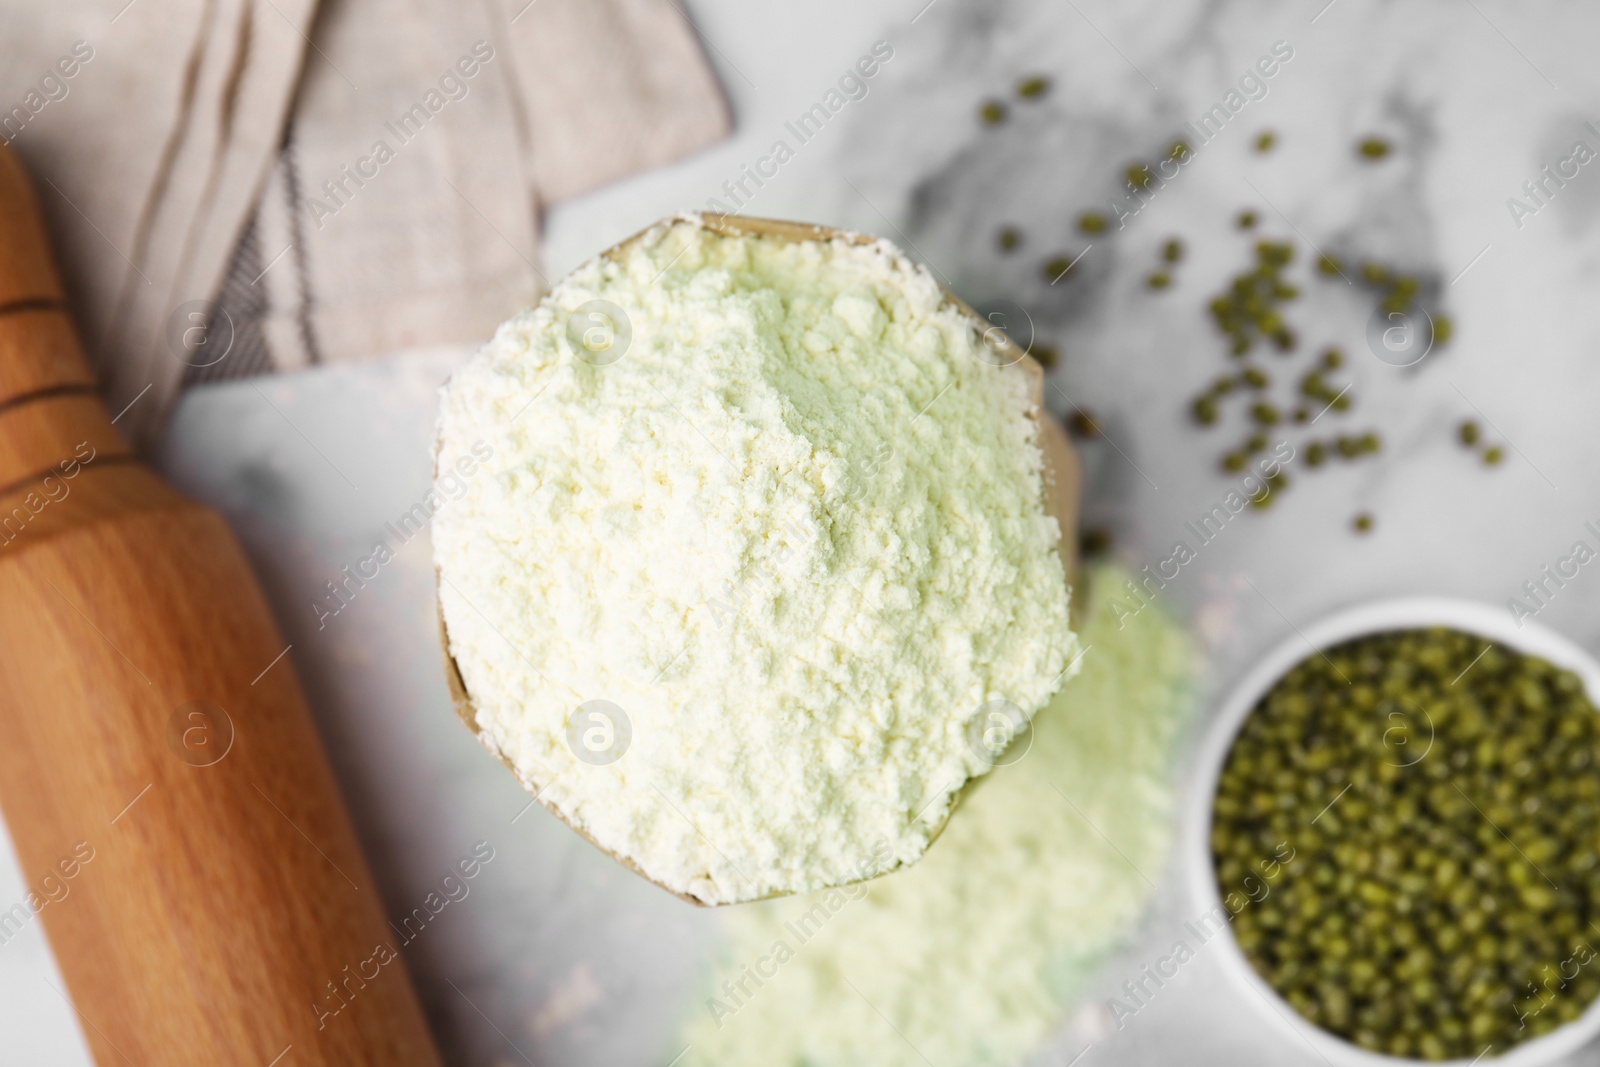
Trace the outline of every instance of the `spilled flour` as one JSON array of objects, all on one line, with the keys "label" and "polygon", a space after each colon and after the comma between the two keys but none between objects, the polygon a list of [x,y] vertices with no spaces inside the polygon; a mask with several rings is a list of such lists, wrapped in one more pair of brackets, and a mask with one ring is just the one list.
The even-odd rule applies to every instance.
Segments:
[{"label": "spilled flour", "polygon": [[697,997],[672,1053],[688,1043],[683,1067],[928,1067],[923,1054],[936,1063],[972,1067],[1020,1063],[1053,1031],[1088,974],[1120,940],[1140,913],[1167,856],[1171,834],[1173,746],[1184,717],[1192,650],[1183,631],[1159,610],[1144,611],[1119,630],[1104,602],[1126,575],[1105,567],[1091,575],[1082,671],[1036,716],[1033,748],[1018,763],[997,770],[967,797],[935,847],[917,866],[860,886],[737,907],[726,914],[726,946],[715,974]]}]

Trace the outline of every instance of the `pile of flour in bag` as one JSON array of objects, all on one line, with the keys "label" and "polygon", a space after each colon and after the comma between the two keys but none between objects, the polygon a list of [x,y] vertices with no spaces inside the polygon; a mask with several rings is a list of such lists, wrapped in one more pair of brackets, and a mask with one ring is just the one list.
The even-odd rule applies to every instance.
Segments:
[{"label": "pile of flour in bag", "polygon": [[970,316],[951,304],[932,277],[888,243],[734,235],[691,217],[669,221],[568,276],[535,308],[508,322],[442,389],[436,463],[442,476],[478,443],[494,453],[433,525],[433,543],[449,649],[470,699],[479,736],[551,810],[660,885],[708,904],[846,884],[917,860],[963,784],[994,764],[996,736],[1022,727],[1077,667],[1057,520],[1047,514],[1032,383],[1023,365],[1000,366]]}]

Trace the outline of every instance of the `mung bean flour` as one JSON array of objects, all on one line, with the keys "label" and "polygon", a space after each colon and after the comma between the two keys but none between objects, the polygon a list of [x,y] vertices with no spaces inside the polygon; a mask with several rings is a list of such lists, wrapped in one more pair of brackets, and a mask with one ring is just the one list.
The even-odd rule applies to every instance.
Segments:
[{"label": "mung bean flour", "polygon": [[432,533],[450,649],[475,709],[478,734],[551,809],[660,884],[710,904],[841,884],[918,859],[964,781],[990,769],[992,733],[1029,718],[1076,667],[1057,521],[1046,513],[1031,381],[1022,366],[997,367],[969,316],[950,304],[930,274],[888,244],[727,235],[689,217],[660,225],[616,253],[581,266],[536,307],[510,321],[442,389],[436,461],[442,475],[481,438],[493,441],[494,456],[435,520]]}]

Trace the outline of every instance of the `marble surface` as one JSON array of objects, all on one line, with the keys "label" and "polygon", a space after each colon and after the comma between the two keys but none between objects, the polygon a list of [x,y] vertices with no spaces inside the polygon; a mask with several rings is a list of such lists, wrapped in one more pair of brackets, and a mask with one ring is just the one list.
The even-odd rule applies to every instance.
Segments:
[{"label": "marble surface", "polygon": [[[1506,203],[1583,141],[1600,151],[1600,69],[1588,58],[1600,15],[1573,3],[1312,1],[1308,3],[957,0],[769,6],[702,0],[690,5],[735,106],[740,132],[726,146],[552,210],[544,249],[555,274],[670,211],[704,206],[783,138],[795,155],[745,203],[749,213],[846,225],[899,240],[970,301],[1015,300],[1038,339],[1063,351],[1046,397],[1057,413],[1092,410],[1105,432],[1084,444],[1086,522],[1113,530],[1117,557],[1136,568],[1161,563],[1181,539],[1198,550],[1160,595],[1193,626],[1206,655],[1196,734],[1216,696],[1263,652],[1325,613],[1369,598],[1443,592],[1502,606],[1600,520],[1600,487],[1589,480],[1600,424],[1593,416],[1600,312],[1589,297],[1600,269],[1600,165],[1584,166],[1520,224]],[[407,949],[408,963],[452,1064],[666,1064],[716,922],[617,868],[527,800],[450,715],[437,654],[427,542],[415,540],[342,612],[318,628],[317,591],[426,491],[434,388],[465,351],[407,352],[386,363],[193,389],[158,454],[167,475],[229,517],[265,581],[391,913],[409,908],[475,840],[497,849],[469,896]],[[1295,243],[1297,355],[1261,357],[1282,398],[1315,349],[1342,345],[1354,408],[1275,433],[1296,446],[1351,429],[1382,434],[1380,455],[1313,471],[1292,461],[1289,488],[1269,510],[1241,515],[1201,547],[1187,528],[1234,484],[1216,463],[1242,424],[1203,432],[1186,415],[1189,398],[1230,363],[1205,307],[1250,254],[1232,219],[1243,208],[1259,212],[1258,234]],[[1134,940],[1038,1062],[1131,1063],[1321,1062],[1307,1046],[1273,1029],[1204,954],[1119,1032],[1098,1005],[1191,915],[1178,863]],[[0,949],[0,1060],[86,1064],[81,1037],[37,925]],[[1365,339],[1373,294],[1308,272],[1313,246],[1352,261],[1372,256],[1421,276],[1428,305],[1454,320],[1455,340],[1407,369],[1378,360]],[[1102,236],[1080,237],[1076,216],[1126,201],[1121,174],[1130,162],[1155,159],[1281,40],[1294,54],[1148,203]],[[786,128],[880,39],[895,51],[869,88],[802,146]],[[1600,650],[1600,575],[1585,569],[1537,617],[1591,650]],[[1459,419],[1476,417],[1507,459],[1489,469],[1452,439]],[[1187,246],[1172,289],[1154,295],[1143,283],[1168,236]],[[1040,72],[1054,83],[1037,102],[1012,96],[1018,78]],[[1395,146],[1381,163],[1360,160],[1353,145],[1373,133]],[[0,855],[0,902],[23,894],[15,861]],[[1083,253],[1070,279],[1050,286],[1040,264]],[[976,114],[985,98],[1008,99],[1009,120],[991,129]],[[1002,255],[994,234],[1010,223],[1024,235],[1020,249]],[[1252,151],[1264,129],[1279,135],[1271,154]],[[1376,518],[1368,536],[1350,529],[1360,511]],[[1600,1063],[1592,1047],[1571,1062]]]}]

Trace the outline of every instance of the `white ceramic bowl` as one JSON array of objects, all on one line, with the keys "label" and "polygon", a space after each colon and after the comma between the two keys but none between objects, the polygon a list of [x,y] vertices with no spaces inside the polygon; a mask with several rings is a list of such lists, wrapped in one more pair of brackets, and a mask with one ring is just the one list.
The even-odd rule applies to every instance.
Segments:
[{"label": "white ceramic bowl", "polygon": [[[1528,620],[1519,628],[1505,610],[1470,601],[1429,597],[1386,600],[1343,610],[1291,636],[1265,656],[1228,694],[1200,750],[1186,830],[1190,892],[1199,912],[1221,905],[1210,847],[1212,803],[1220,771],[1236,733],[1259,699],[1292,667],[1318,650],[1367,634],[1440,625],[1482,636],[1488,641],[1543,659],[1578,674],[1591,701],[1600,704],[1600,663],[1567,639]],[[1221,966],[1245,1000],[1254,1004],[1268,1024],[1307,1044],[1336,1067],[1394,1067],[1426,1063],[1369,1052],[1302,1018],[1249,964],[1232,936],[1231,924],[1224,924],[1223,936],[1215,938]],[[1576,1019],[1543,1036],[1481,1059],[1498,1067],[1536,1067],[1562,1059],[1600,1033],[1599,1000]],[[1445,1060],[1446,1067],[1466,1067],[1477,1060]]]}]

